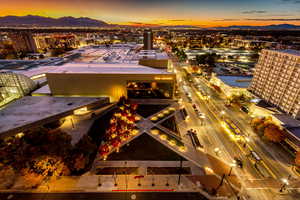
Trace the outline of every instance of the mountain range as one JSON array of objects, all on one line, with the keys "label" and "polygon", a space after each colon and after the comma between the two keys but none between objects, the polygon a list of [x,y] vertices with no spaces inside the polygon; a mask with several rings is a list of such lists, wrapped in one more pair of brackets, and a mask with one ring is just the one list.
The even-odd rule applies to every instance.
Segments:
[{"label": "mountain range", "polygon": [[[111,26],[130,27],[130,25],[109,24],[101,20],[92,19],[87,17],[81,17],[77,18],[69,16],[67,17],[55,18],[38,16],[30,15],[25,16],[8,16],[0,17],[0,27],[34,27],[32,26],[41,27],[106,27]],[[275,25],[261,26],[237,26],[215,27],[211,29],[224,30],[228,30],[243,29],[241,30],[250,29],[265,29],[272,30],[295,29],[300,29],[300,26],[289,24],[273,24]],[[173,28],[182,29],[186,28],[203,29],[203,28],[195,26],[183,25],[176,25],[172,26],[157,26],[163,28]]]},{"label": "mountain range", "polygon": [[235,26],[219,27],[215,27],[215,29],[223,30],[234,29],[261,29],[276,30],[293,29],[300,29],[300,26],[295,25],[291,24],[272,24],[274,25],[260,26]]},{"label": "mountain range", "polygon": [[25,26],[23,27],[31,26],[52,27],[65,27],[63,26],[72,27],[99,27],[110,26],[106,22],[85,17],[76,18],[72,17],[68,17],[54,18],[38,16],[28,15],[26,16],[8,16],[0,17],[0,26],[5,27]]}]

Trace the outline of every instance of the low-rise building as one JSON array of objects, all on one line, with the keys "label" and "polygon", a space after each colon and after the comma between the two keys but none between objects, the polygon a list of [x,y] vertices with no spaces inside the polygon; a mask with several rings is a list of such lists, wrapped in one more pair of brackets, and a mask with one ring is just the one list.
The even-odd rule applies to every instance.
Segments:
[{"label": "low-rise building", "polygon": [[250,76],[217,76],[217,75],[213,73],[211,78],[210,81],[212,84],[220,88],[225,95],[229,98],[234,95],[240,96],[239,95],[243,94],[247,96],[251,96],[247,89],[250,83],[252,77]]},{"label": "low-rise building", "polygon": [[103,96],[110,97],[111,101],[117,101],[122,96],[126,96],[130,98],[164,98],[169,99],[173,98],[174,88],[176,78],[174,74],[166,71],[140,65],[136,64],[97,64],[75,63],[71,63],[58,67],[50,72],[46,73],[47,78],[51,94],[55,96]]}]

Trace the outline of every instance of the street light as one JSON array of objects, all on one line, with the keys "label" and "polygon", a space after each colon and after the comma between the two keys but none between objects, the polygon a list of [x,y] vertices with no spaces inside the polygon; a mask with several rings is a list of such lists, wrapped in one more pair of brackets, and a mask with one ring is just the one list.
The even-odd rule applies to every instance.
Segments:
[{"label": "street light", "polygon": [[245,149],[247,142],[250,142],[250,138],[249,137],[245,137],[244,140],[243,148],[244,147]]},{"label": "street light", "polygon": [[224,118],[225,112],[223,109],[220,113],[222,120]]},{"label": "street light", "polygon": [[215,155],[216,153],[217,157],[220,152],[220,149],[218,147],[214,149]]},{"label": "street light", "polygon": [[279,192],[283,192],[286,188],[287,185],[289,185],[288,179],[282,179],[283,184],[280,189]]},{"label": "street light", "polygon": [[231,166],[228,176],[231,176],[232,171],[233,167],[237,166],[236,165],[236,161],[232,161],[234,162],[229,165]]},{"label": "street light", "polygon": [[205,116],[203,115],[201,115],[200,119],[201,117],[201,126],[204,124]]}]

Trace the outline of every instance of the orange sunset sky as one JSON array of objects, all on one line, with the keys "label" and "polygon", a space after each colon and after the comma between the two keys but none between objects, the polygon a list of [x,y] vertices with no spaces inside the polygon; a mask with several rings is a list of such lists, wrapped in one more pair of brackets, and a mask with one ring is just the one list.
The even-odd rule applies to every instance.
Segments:
[{"label": "orange sunset sky", "polygon": [[281,24],[287,23],[290,24],[300,25],[300,0],[253,0],[249,1],[243,0],[154,0],[150,1],[144,0],[8,0],[0,0],[0,16],[15,15],[19,16],[28,15],[36,15],[59,18],[64,16],[83,17],[87,17],[102,20],[108,23],[119,24],[129,24],[141,25],[145,24],[158,25],[192,25],[204,27],[209,27],[235,25],[258,25]]}]

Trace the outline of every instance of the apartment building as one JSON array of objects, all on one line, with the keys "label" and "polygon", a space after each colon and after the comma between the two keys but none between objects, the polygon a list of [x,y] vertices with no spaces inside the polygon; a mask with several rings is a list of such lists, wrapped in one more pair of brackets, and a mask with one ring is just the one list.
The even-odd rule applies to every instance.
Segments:
[{"label": "apartment building", "polygon": [[254,93],[254,94],[280,109],[295,118],[300,118],[300,52],[293,50],[262,50],[259,60],[255,67],[254,77],[250,86],[250,91]]}]

